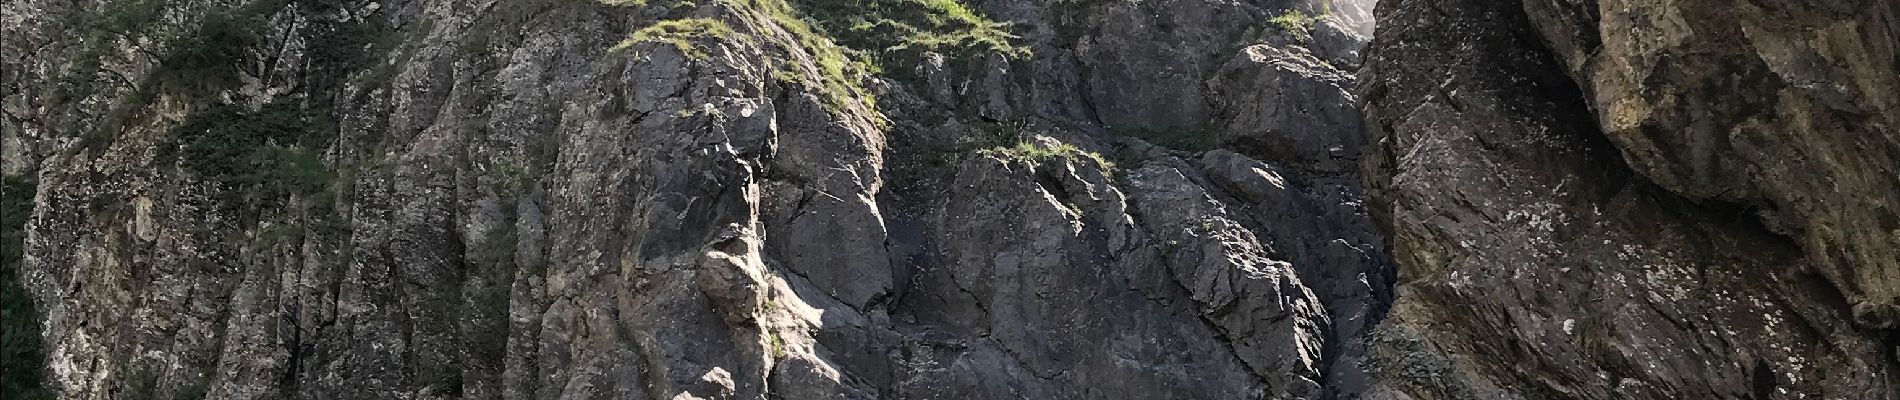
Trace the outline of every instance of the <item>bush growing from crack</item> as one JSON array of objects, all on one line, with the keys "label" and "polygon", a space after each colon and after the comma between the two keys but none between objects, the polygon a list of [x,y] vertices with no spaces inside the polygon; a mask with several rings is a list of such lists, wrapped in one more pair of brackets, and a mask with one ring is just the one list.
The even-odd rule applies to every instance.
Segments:
[{"label": "bush growing from crack", "polygon": [[274,198],[290,195],[311,195],[323,191],[330,185],[334,175],[321,161],[315,149],[324,145],[332,123],[326,113],[316,112],[291,102],[278,102],[267,105],[256,111],[250,111],[236,105],[219,104],[194,113],[174,129],[173,137],[180,142],[176,154],[182,167],[204,179],[218,183],[237,200],[248,198]]},{"label": "bush growing from crack", "polygon": [[263,57],[256,49],[266,43],[271,15],[279,11],[286,3],[282,0],[265,0],[206,14],[194,31],[177,37],[166,47],[168,52],[160,62],[156,78],[170,89],[197,96],[204,96],[225,88],[237,86],[243,69]]},{"label": "bush growing from crack", "polygon": [[1298,10],[1289,10],[1269,20],[1270,23],[1277,26],[1300,40],[1307,40],[1311,38],[1311,34],[1313,27],[1324,15],[1314,16]]},{"label": "bush growing from crack", "polygon": [[[780,28],[791,34],[799,46],[812,57],[818,79],[809,79],[810,74],[801,73],[802,65],[789,61],[779,70],[774,72],[774,77],[783,82],[800,84],[817,89],[825,99],[826,107],[835,113],[851,107],[854,103],[853,99],[859,99],[864,106],[875,111],[875,96],[861,84],[880,71],[867,54],[841,45],[821,28],[814,25],[786,0],[735,0],[740,4],[761,12]],[[872,122],[882,128],[888,127],[888,122],[880,115],[872,115]]]},{"label": "bush growing from crack", "polygon": [[785,358],[788,353],[786,345],[784,341],[777,332],[768,332],[768,340],[771,353],[774,359],[780,359]]}]

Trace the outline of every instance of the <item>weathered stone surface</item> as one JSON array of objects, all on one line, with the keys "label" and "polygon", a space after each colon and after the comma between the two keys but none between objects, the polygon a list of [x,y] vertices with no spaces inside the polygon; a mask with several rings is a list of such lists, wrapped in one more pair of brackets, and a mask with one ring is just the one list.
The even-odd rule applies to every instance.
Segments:
[{"label": "weathered stone surface", "polygon": [[[902,17],[887,2],[742,0],[692,2],[524,0],[283,1],[21,0],[1,4],[0,179],[35,183],[31,221],[0,236],[25,238],[18,274],[41,313],[47,384],[64,399],[373,399],[1840,398],[1892,400],[1899,391],[1896,225],[1896,6],[1886,1],[1385,1],[1372,51],[1370,1],[1033,1],[903,2]],[[889,22],[848,17],[934,18],[1009,32],[956,37],[930,28],[887,49]]]},{"label": "weathered stone surface", "polygon": [[[1855,262],[1844,254],[1885,254],[1892,245],[1829,239],[1818,242],[1785,215],[1846,212],[1820,204],[1844,190],[1873,203],[1893,200],[1895,192],[1878,184],[1799,193],[1813,200],[1800,205],[1776,200],[1777,168],[1804,168],[1808,185],[1825,175],[1849,182],[1887,180],[1892,159],[1876,144],[1833,162],[1869,163],[1854,172],[1815,165],[1747,166],[1760,158],[1807,152],[1824,161],[1834,139],[1881,141],[1861,126],[1808,125],[1781,112],[1806,114],[1807,100],[1739,92],[1780,86],[1770,74],[1708,67],[1756,62],[1754,57],[1728,53],[1735,35],[1680,24],[1811,23],[1805,13],[1729,16],[1730,4],[1671,3],[1666,6],[1585,2],[1391,1],[1380,4],[1380,30],[1362,74],[1367,119],[1376,145],[1365,162],[1373,213],[1388,229],[1400,272],[1397,302],[1375,338],[1376,398],[1827,398],[1890,399],[1900,392],[1892,330],[1857,320],[1850,310],[1868,294],[1887,290],[1880,276],[1830,272],[1842,265],[1879,270],[1890,260]],[[1755,138],[1732,140],[1726,114],[1747,121]],[[1886,55],[1889,39],[1870,39],[1867,50]],[[1777,106],[1750,103],[1775,97],[1790,99]],[[1858,217],[1876,222],[1881,211],[1874,207]],[[1779,137],[1781,150],[1759,149]],[[1859,103],[1878,111],[1880,101]]]},{"label": "weathered stone surface", "polygon": [[[924,50],[877,53],[885,75],[857,76],[849,55],[802,18],[813,2],[349,1],[25,1],[6,4],[4,175],[39,183],[22,271],[43,313],[51,387],[64,398],[403,399],[1338,398],[1361,391],[1359,339],[1389,297],[1378,235],[1356,200],[1358,129],[1345,72],[1363,39],[1360,3],[1319,21],[1309,42],[1265,21],[1287,10],[1318,13],[1325,4],[1287,1],[1047,2],[997,1],[967,4],[1009,24],[1033,54],[954,56]],[[1298,148],[1254,147],[1207,151],[1236,136]],[[1294,114],[1298,106],[1324,111],[1318,118]]]},{"label": "weathered stone surface", "polygon": [[1900,6],[1890,1],[1809,2],[1768,1],[1739,4],[1709,1],[1671,2],[1638,1],[1607,4],[1592,13],[1564,11],[1595,6],[1593,2],[1557,6],[1548,1],[1528,1],[1525,6],[1535,19],[1553,27],[1539,31],[1559,46],[1561,59],[1582,86],[1600,127],[1638,173],[1677,194],[1702,201],[1719,201],[1747,208],[1773,230],[1798,240],[1812,266],[1843,292],[1865,325],[1888,328],[1900,325],[1900,201],[1900,72]]}]

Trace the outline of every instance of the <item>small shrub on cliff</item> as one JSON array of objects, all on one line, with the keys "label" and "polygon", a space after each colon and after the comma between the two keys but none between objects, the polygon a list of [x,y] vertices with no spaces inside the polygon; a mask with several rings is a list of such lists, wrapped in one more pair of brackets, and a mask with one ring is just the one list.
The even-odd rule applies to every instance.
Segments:
[{"label": "small shrub on cliff", "polygon": [[235,105],[216,105],[195,113],[174,130],[174,137],[181,142],[178,155],[181,166],[202,178],[223,184],[228,189],[243,189],[268,197],[290,194],[308,195],[325,189],[333,175],[322,163],[314,149],[319,148],[330,125],[326,114],[306,109],[293,103],[271,103],[256,111],[249,111]]},{"label": "small shrub on cliff", "polygon": [[808,10],[823,28],[836,34],[848,46],[876,53],[910,50],[914,49],[964,55],[980,52],[993,52],[1012,57],[1028,57],[1029,49],[1012,43],[1017,37],[1009,32],[1009,24],[992,20],[969,8],[957,0],[817,0],[800,2],[800,6]]},{"label": "small shrub on cliff", "polygon": [[781,359],[786,357],[788,353],[785,341],[781,338],[777,332],[767,332],[768,338],[768,344],[773,358]]},{"label": "small shrub on cliff", "polygon": [[[827,106],[834,109],[844,109],[854,103],[851,99],[862,99],[864,105],[875,109],[874,96],[860,83],[879,70],[864,53],[842,46],[823,30],[808,23],[806,18],[786,0],[742,0],[745,4],[763,12],[772,19],[774,23],[791,34],[802,48],[814,58],[818,80],[807,79],[808,74],[799,72],[800,65],[790,62],[774,76],[781,81],[800,84],[819,89],[827,97]],[[875,123],[884,124],[888,122],[880,119]]]},{"label": "small shrub on cliff", "polygon": [[1289,10],[1284,13],[1269,20],[1270,23],[1277,26],[1297,38],[1304,40],[1311,38],[1311,31],[1314,25],[1322,18],[1318,16],[1312,16],[1297,10]]}]

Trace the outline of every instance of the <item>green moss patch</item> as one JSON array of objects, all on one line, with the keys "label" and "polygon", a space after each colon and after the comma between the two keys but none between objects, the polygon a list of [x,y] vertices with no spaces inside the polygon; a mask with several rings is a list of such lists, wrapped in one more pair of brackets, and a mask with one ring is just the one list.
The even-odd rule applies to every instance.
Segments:
[{"label": "green moss patch", "polygon": [[823,28],[838,35],[847,46],[878,53],[917,49],[964,56],[985,52],[993,52],[1013,57],[1028,57],[1030,49],[1013,44],[1017,37],[1009,32],[1010,24],[993,21],[956,0],[806,0],[798,2]]}]

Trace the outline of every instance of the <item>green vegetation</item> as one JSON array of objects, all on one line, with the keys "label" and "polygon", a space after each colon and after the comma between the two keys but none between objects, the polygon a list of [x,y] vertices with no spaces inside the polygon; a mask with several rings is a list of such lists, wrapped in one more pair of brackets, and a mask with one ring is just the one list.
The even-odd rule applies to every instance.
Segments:
[{"label": "green vegetation", "polygon": [[670,44],[686,55],[696,60],[703,60],[708,58],[707,54],[697,48],[689,41],[694,38],[707,37],[727,38],[736,37],[733,30],[722,21],[706,18],[693,18],[662,21],[636,31],[609,51],[621,51],[637,43],[649,42]]},{"label": "green vegetation", "polygon": [[[481,239],[476,247],[469,255],[471,262],[481,265],[498,266],[511,266],[515,264],[516,250],[518,239],[514,224],[502,224],[494,227]],[[504,270],[511,270],[511,268],[500,268]]]},{"label": "green vegetation", "polygon": [[[828,107],[836,109],[848,108],[860,99],[865,106],[875,108],[875,97],[860,84],[871,75],[882,72],[876,60],[919,51],[934,51],[962,57],[984,52],[994,52],[1013,57],[1027,57],[1029,50],[1011,43],[1016,37],[1007,31],[1008,25],[989,20],[955,0],[800,0],[796,6],[786,0],[729,0],[761,13],[793,37],[804,51],[811,55],[817,78],[812,80],[800,64],[791,61],[774,76],[782,81],[818,89],[826,98]],[[638,0],[608,0],[626,2]],[[888,123],[877,118],[876,123]]]},{"label": "green vegetation", "polygon": [[204,178],[217,182],[231,190],[251,189],[266,196],[315,194],[327,188],[334,175],[322,164],[315,150],[326,144],[328,133],[334,130],[327,113],[316,112],[293,103],[279,102],[267,105],[253,112],[234,105],[216,105],[194,113],[182,124],[174,128],[173,137],[182,143],[178,154],[182,167]]},{"label": "green vegetation", "polygon": [[[65,66],[50,102],[64,106],[95,95],[103,82],[113,82],[131,90],[113,99],[105,115],[83,133],[81,149],[100,150],[112,142],[119,131],[150,116],[150,102],[167,94],[196,103],[220,102],[219,93],[243,84],[242,75],[267,73],[255,70],[273,52],[271,17],[289,8],[310,15],[334,14],[346,5],[322,0],[258,0],[191,13],[203,17],[198,19],[165,18],[177,0],[110,0],[95,12],[81,13],[74,17],[85,36],[74,62]],[[314,17],[296,27],[297,40],[304,43],[302,85],[307,93],[337,89],[348,74],[366,63],[374,48],[392,43],[389,28],[377,17],[350,21]],[[101,67],[122,57],[114,50],[135,39],[162,44],[134,47],[156,63],[150,74],[135,82]]]},{"label": "green vegetation", "polygon": [[40,336],[40,317],[21,281],[25,224],[32,211],[35,187],[32,183],[0,177],[0,364],[6,367],[0,370],[0,393],[6,393],[9,400],[34,400],[55,398],[52,393],[44,387],[42,366],[47,364]]},{"label": "green vegetation", "polygon": [[[121,40],[149,36],[165,41],[160,19],[170,0],[116,0],[105,3],[94,12],[78,12],[72,17],[81,37],[69,64],[64,65],[51,91],[48,101],[52,107],[68,107],[83,131],[79,132],[81,151],[99,152],[108,146],[127,122],[142,112],[156,93],[149,83],[161,75],[154,74],[136,82],[116,72],[103,68],[110,62],[115,63],[124,58],[118,50]],[[93,114],[93,110],[80,105],[82,100],[116,87],[133,92],[111,100],[104,116]],[[141,48],[146,54],[163,59],[161,55]],[[160,31],[147,36],[146,31]]]},{"label": "green vegetation", "polygon": [[1310,39],[1312,28],[1324,15],[1314,16],[1298,10],[1287,10],[1286,12],[1269,20],[1270,23],[1275,25],[1299,39],[1304,40]]},{"label": "green vegetation", "polygon": [[982,52],[993,52],[1012,57],[1028,57],[1030,49],[1012,44],[1017,37],[1008,32],[1009,24],[993,21],[970,9],[957,0],[816,0],[801,2],[826,30],[837,33],[848,46],[878,53],[886,53],[913,49],[949,53],[955,56],[966,56]]},{"label": "green vegetation", "polygon": [[[859,83],[878,71],[862,53],[840,46],[821,30],[815,27],[786,0],[730,0],[733,4],[754,10],[771,19],[773,23],[794,37],[796,46],[810,55],[817,68],[817,80],[805,78],[810,74],[802,73],[797,62],[788,59],[784,68],[774,72],[774,77],[783,82],[800,84],[819,90],[827,100],[827,106],[835,111],[850,108],[854,99],[863,99],[868,106],[874,101],[873,96]],[[689,18],[662,21],[638,30],[609,51],[621,51],[634,44],[644,42],[668,43],[695,60],[705,59],[707,55],[692,45],[691,40],[701,38],[733,39],[742,37],[722,21],[708,18]],[[604,4],[616,6],[645,6],[646,0],[599,0]]]},{"label": "green vegetation", "polygon": [[1014,58],[1027,58],[1030,54],[1030,49],[1012,44],[1017,37],[1008,32],[1009,24],[993,21],[955,0],[799,0],[797,5],[804,18],[784,0],[743,0],[765,11],[781,26],[792,32],[816,56],[823,81],[810,83],[820,84],[834,105],[848,104],[844,97],[864,98],[866,104],[874,108],[875,100],[858,84],[869,74],[882,72],[878,61],[911,66],[924,51],[943,53],[955,59],[977,59],[984,54],[995,53]]},{"label": "green vegetation", "polygon": [[82,22],[86,28],[102,33],[116,35],[131,35],[143,30],[145,26],[151,24],[160,17],[168,4],[169,0],[118,0],[109,1],[100,8],[98,13],[92,15]]},{"label": "green vegetation", "polygon": [[[452,363],[442,362],[419,366],[413,380],[424,391],[433,395],[429,397],[462,398],[464,384],[460,366]],[[455,310],[445,310],[451,315],[455,314]]]},{"label": "green vegetation", "polygon": [[977,135],[972,138],[978,148],[1007,147],[1027,139],[1026,134],[1030,128],[1030,122],[1026,119],[1002,122],[983,123],[979,124]]},{"label": "green vegetation", "polygon": [[[514,272],[518,269],[516,260],[518,239],[515,227],[511,222],[496,226],[481,239],[468,255],[468,284],[464,291],[466,308],[484,315],[506,315],[509,304],[509,292]],[[502,332],[483,333],[486,337],[470,336],[470,342],[485,344],[485,346],[476,346],[470,351],[492,351],[496,361],[505,351],[505,327],[497,326]]]},{"label": "green vegetation", "polygon": [[777,332],[771,332],[767,332],[768,338],[768,343],[771,353],[774,358],[784,358],[787,354],[787,349],[784,341]]},{"label": "green vegetation", "polygon": [[[306,78],[312,88],[339,88],[349,75],[369,65],[382,65],[376,57],[397,47],[403,38],[383,18],[357,18],[347,21],[337,21],[322,19],[307,22],[301,29],[306,46],[304,53],[309,71]],[[324,0],[299,0],[308,13],[330,14],[333,8],[349,7],[347,3]],[[429,32],[432,21],[425,19],[408,28],[416,32]],[[381,86],[388,82],[384,81],[364,81],[365,86]]]},{"label": "green vegetation", "polygon": [[1111,170],[1115,169],[1115,164],[1100,154],[1083,150],[1071,144],[1061,143],[1051,146],[1043,146],[1029,140],[1023,140],[1012,146],[1001,146],[983,150],[978,153],[1006,159],[1020,160],[1038,163],[1056,158],[1073,159],[1080,157],[1095,161],[1105,170]]},{"label": "green vegetation", "polygon": [[[800,67],[788,60],[788,66],[776,74],[779,80],[819,89],[827,97],[827,106],[837,110],[847,108],[854,103],[851,99],[861,99],[865,106],[875,109],[875,97],[860,84],[878,70],[866,54],[841,46],[822,31],[810,24],[785,0],[740,0],[746,5],[762,12],[781,28],[792,34],[802,48],[812,56],[819,77],[815,82],[804,77],[808,75],[794,72]],[[886,121],[879,120],[880,125]]]},{"label": "green vegetation", "polygon": [[[787,0],[725,0],[736,6],[758,12],[792,37],[794,45],[809,55],[814,71],[798,60],[788,60],[773,76],[780,81],[812,88],[823,96],[827,107],[836,112],[859,104],[875,109],[875,97],[861,85],[869,76],[882,72],[875,60],[896,54],[932,51],[967,56],[981,52],[994,52],[1013,57],[1027,57],[1029,49],[1011,44],[1016,37],[1007,32],[1008,25],[989,20],[955,0],[820,0],[798,1],[796,5]],[[636,43],[650,42],[670,44],[693,59],[706,59],[708,55],[693,45],[692,40],[703,38],[742,38],[723,22],[708,18],[668,19],[640,29],[611,49],[618,52]],[[646,6],[647,0],[596,0],[614,6]],[[880,117],[873,123],[886,124]],[[680,1],[676,6],[692,4]]]}]

